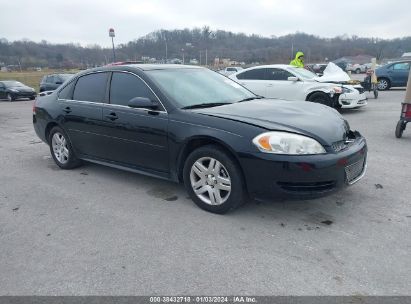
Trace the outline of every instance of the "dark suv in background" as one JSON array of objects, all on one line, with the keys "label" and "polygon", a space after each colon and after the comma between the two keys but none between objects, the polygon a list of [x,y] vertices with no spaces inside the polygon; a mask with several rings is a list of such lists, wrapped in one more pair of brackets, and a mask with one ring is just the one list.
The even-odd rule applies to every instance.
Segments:
[{"label": "dark suv in background", "polygon": [[387,90],[393,87],[403,87],[407,85],[408,76],[410,71],[411,60],[405,60],[403,61],[399,61],[390,63],[383,66],[377,69],[376,70],[376,74],[378,82],[378,90]]},{"label": "dark suv in background", "polygon": [[73,76],[75,74],[50,74],[52,75],[47,75],[42,78],[40,85],[40,92],[49,91],[55,90],[56,89],[67,80]]}]

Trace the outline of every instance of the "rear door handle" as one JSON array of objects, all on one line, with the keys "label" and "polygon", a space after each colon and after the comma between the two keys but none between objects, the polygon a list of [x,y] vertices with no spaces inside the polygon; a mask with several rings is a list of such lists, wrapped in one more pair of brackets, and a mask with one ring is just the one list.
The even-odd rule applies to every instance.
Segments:
[{"label": "rear door handle", "polygon": [[111,112],[110,114],[104,116],[107,118],[113,121],[117,119],[118,119],[118,117],[116,113],[115,112]]},{"label": "rear door handle", "polygon": [[67,107],[64,108],[63,111],[68,114],[68,113],[72,112],[71,108],[67,106]]}]

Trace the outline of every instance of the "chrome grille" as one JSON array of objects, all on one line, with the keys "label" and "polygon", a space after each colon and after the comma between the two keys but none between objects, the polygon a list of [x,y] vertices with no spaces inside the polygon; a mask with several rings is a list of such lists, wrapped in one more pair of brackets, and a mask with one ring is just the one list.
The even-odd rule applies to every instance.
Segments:
[{"label": "chrome grille", "polygon": [[356,162],[350,165],[345,167],[346,177],[348,183],[351,184],[355,183],[356,181],[360,179],[361,176],[364,172],[365,171],[366,159],[364,156],[363,158]]}]

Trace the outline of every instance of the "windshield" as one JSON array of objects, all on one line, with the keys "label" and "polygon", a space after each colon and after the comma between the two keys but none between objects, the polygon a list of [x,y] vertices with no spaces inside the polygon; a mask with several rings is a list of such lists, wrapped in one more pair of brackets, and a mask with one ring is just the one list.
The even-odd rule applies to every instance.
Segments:
[{"label": "windshield", "polygon": [[7,87],[24,87],[25,85],[17,81],[3,81],[4,85]]},{"label": "windshield", "polygon": [[190,107],[194,105],[205,104],[231,103],[250,98],[254,98],[257,96],[252,93],[235,82],[228,78],[217,73],[204,68],[199,69],[182,68],[174,69],[154,70],[145,72],[154,81],[167,97],[171,99],[179,108]]},{"label": "windshield", "polygon": [[290,70],[300,78],[305,79],[312,79],[316,77],[318,77],[319,76],[310,71],[303,68],[290,68]]}]

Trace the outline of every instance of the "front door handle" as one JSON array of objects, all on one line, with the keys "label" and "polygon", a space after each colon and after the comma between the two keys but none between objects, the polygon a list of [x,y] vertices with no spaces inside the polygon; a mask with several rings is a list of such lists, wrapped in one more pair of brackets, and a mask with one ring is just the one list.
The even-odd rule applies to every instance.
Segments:
[{"label": "front door handle", "polygon": [[113,121],[117,119],[118,119],[118,117],[116,113],[115,112],[111,112],[110,114],[104,116],[107,118]]},{"label": "front door handle", "polygon": [[67,106],[67,107],[64,108],[63,111],[68,114],[68,113],[72,112],[71,108]]}]

